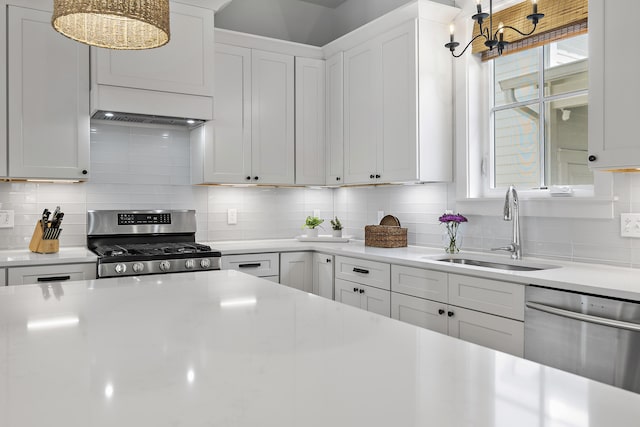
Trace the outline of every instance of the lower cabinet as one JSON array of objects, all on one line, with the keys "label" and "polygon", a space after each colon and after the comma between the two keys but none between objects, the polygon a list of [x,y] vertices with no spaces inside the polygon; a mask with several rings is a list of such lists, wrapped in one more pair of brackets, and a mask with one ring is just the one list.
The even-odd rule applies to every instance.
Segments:
[{"label": "lower cabinet", "polygon": [[313,254],[310,252],[285,252],[280,254],[280,283],[284,285],[310,293],[313,291]]},{"label": "lower cabinet", "polygon": [[44,283],[80,280],[91,280],[96,278],[96,262],[91,263],[71,264],[61,264],[39,266],[19,267],[11,267],[7,269],[7,285],[13,285],[40,284]]},{"label": "lower cabinet", "polygon": [[355,282],[351,282],[340,279],[335,279],[335,300],[343,303],[375,313],[389,317],[391,314],[391,296],[389,291],[372,287]]},{"label": "lower cabinet", "polygon": [[6,270],[5,268],[1,268],[0,271],[0,286],[5,286],[6,284]]},{"label": "lower cabinet", "polygon": [[321,253],[313,253],[313,266],[312,293],[330,299],[334,299],[334,257],[335,256]]},{"label": "lower cabinet", "polygon": [[494,349],[522,357],[524,349],[524,285],[455,274],[448,274],[421,269],[393,265],[391,269],[391,316],[396,319]]},{"label": "lower cabinet", "polygon": [[276,282],[279,282],[279,253],[259,253],[257,254],[224,255],[221,259],[221,270],[235,270]]}]

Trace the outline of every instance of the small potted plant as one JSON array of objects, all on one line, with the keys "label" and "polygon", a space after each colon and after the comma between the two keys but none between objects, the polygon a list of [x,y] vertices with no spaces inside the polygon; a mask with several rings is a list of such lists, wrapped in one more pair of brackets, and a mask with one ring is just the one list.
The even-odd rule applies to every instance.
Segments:
[{"label": "small potted plant", "polygon": [[332,236],[337,238],[342,237],[342,232],[343,226],[340,221],[336,215],[335,219],[330,220],[330,221],[332,228]]},{"label": "small potted plant", "polygon": [[324,221],[324,220],[314,216],[308,216],[305,221],[305,223],[302,228],[305,229],[306,227],[306,237],[318,237],[318,228]]}]

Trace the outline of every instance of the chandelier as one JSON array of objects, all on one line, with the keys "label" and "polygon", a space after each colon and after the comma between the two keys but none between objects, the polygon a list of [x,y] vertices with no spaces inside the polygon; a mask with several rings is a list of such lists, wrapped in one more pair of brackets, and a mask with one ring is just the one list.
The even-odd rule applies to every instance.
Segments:
[{"label": "chandelier", "polygon": [[[529,36],[535,32],[539,20],[543,18],[544,14],[538,12],[537,0],[532,0],[532,13],[525,17],[532,22],[533,27],[530,32],[526,33],[519,30],[511,26],[505,26],[501,21],[494,33],[493,23],[493,0],[490,0],[489,13],[482,13],[481,0],[477,0],[477,13],[470,17],[478,24],[479,32],[466,46],[459,55],[454,53],[455,49],[461,44],[454,40],[454,28],[452,23],[450,30],[450,41],[443,46],[449,49],[452,55],[457,58],[463,55],[472,43],[477,39],[484,38],[484,45],[490,50],[497,49],[500,56],[504,49],[510,43],[504,40],[504,31],[507,29],[514,31],[523,36]],[[483,23],[489,17],[489,27],[483,27]]]},{"label": "chandelier", "polygon": [[90,45],[104,48],[134,50],[155,48],[165,44],[170,40],[169,17],[169,0],[54,0],[53,7],[52,25],[56,31],[74,40]]}]

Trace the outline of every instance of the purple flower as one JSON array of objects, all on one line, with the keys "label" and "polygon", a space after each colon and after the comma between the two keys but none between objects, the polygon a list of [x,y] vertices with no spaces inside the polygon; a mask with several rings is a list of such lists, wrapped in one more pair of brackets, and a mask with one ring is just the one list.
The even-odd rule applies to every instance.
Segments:
[{"label": "purple flower", "polygon": [[458,214],[448,214],[446,213],[439,217],[439,222],[444,223],[448,223],[452,222],[457,223],[468,222],[467,218],[462,215]]}]

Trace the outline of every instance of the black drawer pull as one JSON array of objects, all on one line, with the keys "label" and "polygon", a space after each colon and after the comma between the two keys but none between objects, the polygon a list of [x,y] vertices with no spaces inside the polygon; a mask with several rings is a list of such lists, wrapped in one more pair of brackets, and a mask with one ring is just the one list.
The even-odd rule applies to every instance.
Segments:
[{"label": "black drawer pull", "polygon": [[450,311],[447,312],[448,317],[452,317],[454,316],[454,312]]},{"label": "black drawer pull", "polygon": [[360,294],[364,294],[365,292],[365,290],[363,289],[361,289],[359,290]]},{"label": "black drawer pull", "polygon": [[353,288],[353,292],[358,292],[358,288]]},{"label": "black drawer pull", "polygon": [[369,270],[359,268],[355,267],[353,268],[353,272],[365,274],[369,274]]},{"label": "black drawer pull", "polygon": [[445,312],[445,310],[443,309],[439,309],[438,312],[439,315],[443,315]]},{"label": "black drawer pull", "polygon": [[37,282],[53,282],[70,280],[71,276],[69,275],[65,275],[67,276],[59,276],[43,277],[39,277],[37,278]]},{"label": "black drawer pull", "polygon": [[256,268],[261,266],[261,263],[248,263],[246,264],[239,264],[238,267],[241,268]]}]

